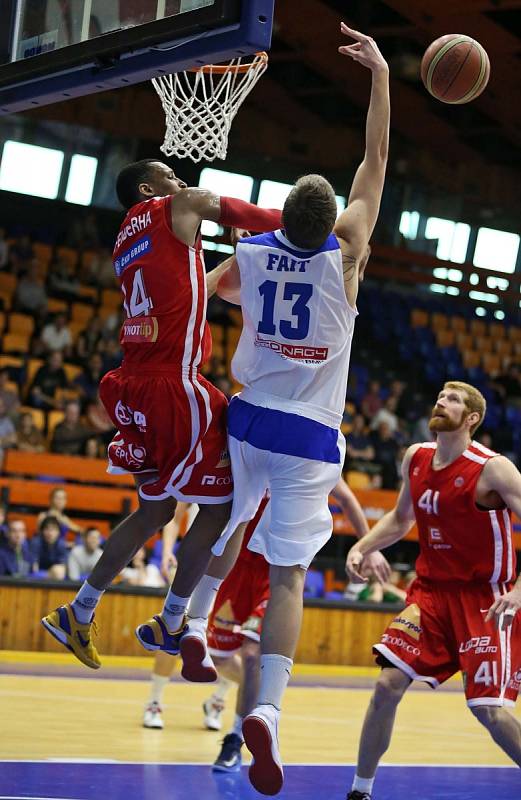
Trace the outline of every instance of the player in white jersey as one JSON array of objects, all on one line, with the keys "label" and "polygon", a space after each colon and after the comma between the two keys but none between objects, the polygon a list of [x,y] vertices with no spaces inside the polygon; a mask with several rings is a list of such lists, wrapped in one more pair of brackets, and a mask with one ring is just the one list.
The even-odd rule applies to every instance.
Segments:
[{"label": "player in white jersey", "polygon": [[274,795],[282,788],[283,774],[278,748],[277,729],[282,695],[288,681],[301,626],[304,577],[311,560],[332,534],[332,521],[326,498],[340,477],[346,446],[339,428],[344,407],[359,280],[367,262],[369,240],[377,218],[383,188],[387,157],[390,113],[388,67],[373,39],[342,25],[342,31],[356,42],[339,50],[372,71],[372,87],[367,119],[365,157],[355,176],[346,209],[337,220],[334,190],[322,176],[310,175],[300,179],[289,194],[283,210],[283,230],[242,240],[218,289],[222,297],[242,304],[243,329],[232,367],[235,378],[246,387],[229,406],[229,444],[235,487],[232,520],[212,550],[219,556],[237,524],[252,517],[267,487],[271,494],[271,508],[251,538],[249,548],[262,554],[270,564],[271,594],[261,638],[261,680],[258,705],[243,723],[243,736],[254,757],[249,775],[257,791]]}]

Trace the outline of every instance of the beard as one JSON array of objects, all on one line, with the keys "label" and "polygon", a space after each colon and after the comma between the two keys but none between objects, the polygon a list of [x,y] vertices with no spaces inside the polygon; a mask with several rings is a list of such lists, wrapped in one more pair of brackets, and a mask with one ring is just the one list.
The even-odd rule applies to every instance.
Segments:
[{"label": "beard", "polygon": [[444,413],[438,411],[434,407],[428,426],[430,431],[434,433],[447,432],[452,432],[459,429],[468,415],[469,411],[463,411],[460,420],[456,421],[444,415],[439,417],[438,414]]}]

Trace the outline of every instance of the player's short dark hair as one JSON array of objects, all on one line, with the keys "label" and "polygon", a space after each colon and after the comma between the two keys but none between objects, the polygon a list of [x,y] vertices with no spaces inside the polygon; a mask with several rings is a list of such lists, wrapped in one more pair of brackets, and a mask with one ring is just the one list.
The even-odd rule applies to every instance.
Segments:
[{"label": "player's short dark hair", "polygon": [[335,194],[332,186],[323,176],[315,174],[300,177],[286,199],[283,210],[283,222],[287,238],[297,247],[308,249],[315,249],[320,247],[325,241],[333,229],[337,215],[337,210]]},{"label": "player's short dark hair", "polygon": [[139,190],[139,185],[144,182],[148,182],[153,176],[153,170],[151,165],[158,163],[158,159],[145,159],[131,163],[122,169],[117,178],[116,185],[116,192],[121,205],[127,210],[144,199]]}]

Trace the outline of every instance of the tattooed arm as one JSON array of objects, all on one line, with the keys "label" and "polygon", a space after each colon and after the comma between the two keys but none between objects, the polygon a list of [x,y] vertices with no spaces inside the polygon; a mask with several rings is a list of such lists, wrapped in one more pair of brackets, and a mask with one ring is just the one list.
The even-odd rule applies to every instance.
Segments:
[{"label": "tattooed arm", "polygon": [[357,257],[352,246],[347,242],[339,237],[339,242],[342,253],[342,259],[344,282],[344,287],[347,300],[350,306],[354,308],[356,305],[357,296],[360,282],[363,278],[365,270],[371,251],[370,245],[367,244],[365,251],[362,255]]}]

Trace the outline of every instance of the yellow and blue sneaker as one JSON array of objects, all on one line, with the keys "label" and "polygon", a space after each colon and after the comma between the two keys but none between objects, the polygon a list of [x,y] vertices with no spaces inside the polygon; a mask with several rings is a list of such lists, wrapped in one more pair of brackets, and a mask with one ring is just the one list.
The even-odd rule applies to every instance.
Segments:
[{"label": "yellow and blue sneaker", "polygon": [[135,635],[142,646],[149,651],[161,651],[171,655],[177,655],[180,651],[180,639],[187,627],[186,622],[186,616],[183,620],[179,629],[173,633],[169,631],[160,615],[155,615],[153,618],[138,626],[135,631]]},{"label": "yellow and blue sneaker", "polygon": [[77,623],[71,604],[66,604],[53,611],[41,620],[42,624],[50,634],[70,651],[84,664],[93,669],[100,669],[101,663],[98,652],[92,641],[91,632],[97,633],[95,621],[85,624]]}]

